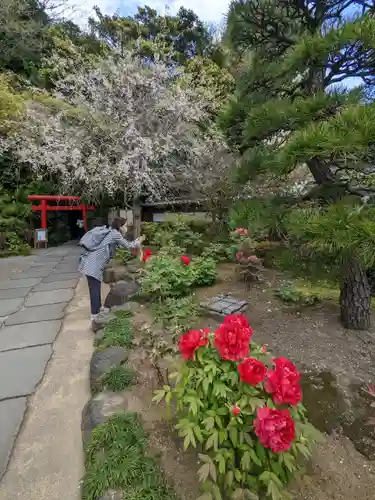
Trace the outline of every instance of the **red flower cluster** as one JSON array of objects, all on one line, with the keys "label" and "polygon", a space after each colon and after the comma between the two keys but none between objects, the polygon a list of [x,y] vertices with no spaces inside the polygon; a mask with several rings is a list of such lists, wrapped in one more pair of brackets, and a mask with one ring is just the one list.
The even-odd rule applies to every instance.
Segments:
[{"label": "red flower cluster", "polygon": [[255,386],[264,380],[267,372],[267,368],[263,363],[258,360],[254,358],[247,358],[241,362],[238,366],[238,370],[240,375],[240,379],[244,382],[250,385]]},{"label": "red flower cluster", "polygon": [[255,433],[264,447],[270,449],[275,453],[289,450],[292,442],[295,438],[295,424],[288,410],[284,409],[280,410],[274,409],[266,406],[257,409],[257,417],[254,422],[254,427]]},{"label": "red flower cluster", "polygon": [[181,260],[184,265],[189,265],[191,261],[191,259],[187,256],[183,256],[185,255],[181,256]]},{"label": "red flower cluster", "polygon": [[253,332],[246,317],[240,314],[226,316],[223,323],[215,332],[215,345],[222,359],[226,360],[237,361],[241,360],[246,357],[249,351],[249,343]]},{"label": "red flower cluster", "polygon": [[142,260],[144,262],[146,262],[152,255],[152,251],[149,249],[145,249],[143,253]]},{"label": "red flower cluster", "polygon": [[202,330],[192,330],[183,335],[180,339],[179,344],[179,348],[182,355],[185,360],[194,359],[194,354],[197,349],[208,344],[208,339],[209,329],[204,329]]},{"label": "red flower cluster", "polygon": [[266,380],[264,384],[264,387],[266,391],[272,394],[273,400],[276,404],[285,404],[296,405],[302,401],[302,392],[299,383],[301,376],[292,362],[283,357],[280,357],[274,360],[275,369],[268,371]]},{"label": "red flower cluster", "polygon": [[248,229],[239,227],[240,228],[236,228],[235,231],[238,234],[242,236],[248,236],[249,234],[249,233]]}]

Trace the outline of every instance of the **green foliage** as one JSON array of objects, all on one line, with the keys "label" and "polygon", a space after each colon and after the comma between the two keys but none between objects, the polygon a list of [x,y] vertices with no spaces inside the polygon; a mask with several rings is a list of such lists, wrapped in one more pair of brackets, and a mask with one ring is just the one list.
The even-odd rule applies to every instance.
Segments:
[{"label": "green foliage", "polygon": [[197,257],[192,260],[189,265],[185,265],[181,260],[182,253],[178,247],[166,248],[160,251],[158,255],[151,257],[146,263],[141,280],[142,287],[141,290],[142,294],[154,300],[159,298],[174,297],[182,297],[188,295],[194,286],[208,286],[214,283],[217,275],[216,262],[210,258]]},{"label": "green foliage", "polygon": [[[198,472],[198,477],[204,492],[202,499],[213,500],[244,498],[258,499],[267,497],[273,500],[279,500],[289,498],[285,488],[289,480],[295,476],[299,468],[299,459],[309,457],[314,443],[319,440],[320,435],[307,421],[303,404],[293,407],[282,404],[282,408],[288,408],[296,426],[296,436],[288,451],[275,453],[262,445],[254,431],[254,421],[258,408],[266,406],[275,408],[274,404],[264,389],[262,381],[255,386],[241,382],[236,362],[222,360],[214,347],[214,340],[212,337],[208,346],[197,348],[193,359],[181,364],[177,373],[173,375],[174,383],[173,387],[166,385],[155,393],[154,401],[158,403],[164,399],[167,405],[173,403],[176,407],[179,420],[176,426],[178,433],[184,440],[184,449],[191,447],[200,449],[199,457],[201,466]],[[269,366],[271,359],[258,344],[251,342],[251,356]],[[233,414],[233,408],[239,409],[239,414]]]},{"label": "green foliage", "polygon": [[297,287],[291,282],[285,282],[275,291],[275,295],[284,302],[289,303],[301,305],[313,305],[320,302],[320,297],[315,294],[308,291],[309,290],[304,290]]},{"label": "green foliage", "polygon": [[208,222],[204,220],[193,219],[191,220],[185,220],[185,218],[177,216],[173,221],[162,223],[142,223],[142,232],[146,237],[146,242],[151,245],[155,245],[159,247],[163,247],[172,245],[180,248],[184,252],[195,255],[201,254],[206,245],[206,233],[208,226]]},{"label": "green foliage", "polygon": [[135,259],[135,258],[129,249],[117,249],[115,257],[115,259],[119,261],[123,264],[125,265]]},{"label": "green foliage", "polygon": [[233,252],[229,242],[221,243],[216,243],[212,242],[207,245],[203,251],[201,255],[202,258],[207,258],[215,260],[217,262],[228,262],[233,260]]},{"label": "green foliage", "polygon": [[130,368],[123,365],[119,365],[111,368],[108,372],[104,374],[100,381],[101,390],[109,390],[115,392],[124,390],[134,384],[136,380],[136,373]]},{"label": "green foliage", "polygon": [[155,321],[160,322],[163,327],[170,329],[174,332],[186,331],[192,328],[199,315],[200,309],[198,301],[194,295],[188,295],[184,297],[168,297],[164,300],[159,302],[155,302],[152,310]]},{"label": "green foliage", "polygon": [[115,346],[132,347],[133,334],[133,330],[131,321],[128,314],[124,315],[118,316],[109,322],[104,329],[103,334],[101,338],[95,342],[96,347],[100,349],[104,349],[108,347]]},{"label": "green foliage", "polygon": [[98,426],[93,430],[91,440],[87,445],[85,450],[86,454],[85,460],[86,472],[82,482],[82,500],[95,500],[111,489],[120,490],[131,500],[175,500],[175,495],[164,479],[156,460],[146,454],[147,438],[136,414],[130,413],[120,413],[109,418],[105,423]]},{"label": "green foliage", "polygon": [[194,284],[194,277],[190,266],[183,265],[179,257],[169,256],[167,249],[156,256],[149,259],[146,263],[141,280],[141,290],[143,294],[153,299],[169,297],[179,297],[187,295]]},{"label": "green foliage", "polygon": [[4,74],[0,74],[0,133],[4,133],[8,131],[17,124],[17,120],[24,114],[24,100],[22,95],[14,92],[11,86],[11,81],[10,77]]},{"label": "green foliage", "polygon": [[192,10],[181,7],[175,16],[169,15],[161,15],[154,9],[148,6],[142,7],[138,6],[137,13],[132,17],[123,17],[117,14],[111,16],[102,14],[99,8],[94,9],[98,20],[90,18],[89,22],[92,32],[99,38],[122,53],[128,48],[132,48],[135,52],[144,57],[171,60],[183,64],[188,60],[198,55],[205,55],[214,49],[212,37],[204,24]]},{"label": "green foliage", "polygon": [[212,258],[208,257],[199,257],[195,258],[191,265],[191,269],[193,270],[194,280],[194,285],[199,286],[211,286],[215,283],[217,275],[217,265],[216,261]]},{"label": "green foliage", "polygon": [[0,257],[3,256],[29,255],[31,252],[31,247],[22,239],[17,234],[13,233],[7,233],[4,245],[0,244],[0,245],[5,247],[0,249]]}]

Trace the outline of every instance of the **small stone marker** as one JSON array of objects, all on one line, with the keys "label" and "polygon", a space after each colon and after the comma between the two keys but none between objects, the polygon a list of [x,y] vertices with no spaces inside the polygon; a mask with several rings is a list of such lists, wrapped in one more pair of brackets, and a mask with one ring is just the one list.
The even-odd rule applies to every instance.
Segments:
[{"label": "small stone marker", "polygon": [[243,312],[246,308],[248,304],[247,301],[235,299],[227,295],[218,295],[214,297],[202,302],[201,307],[207,310],[211,314],[224,316]]}]

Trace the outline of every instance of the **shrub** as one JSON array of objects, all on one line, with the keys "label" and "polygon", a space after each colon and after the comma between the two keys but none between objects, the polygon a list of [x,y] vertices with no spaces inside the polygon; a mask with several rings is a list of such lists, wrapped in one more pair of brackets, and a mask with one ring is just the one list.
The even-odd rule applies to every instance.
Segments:
[{"label": "shrub", "polygon": [[190,267],[182,264],[181,260],[175,257],[169,256],[164,253],[163,253],[149,259],[146,263],[141,281],[142,285],[142,293],[152,298],[163,297],[177,297],[187,295],[194,282],[194,277]]},{"label": "shrub", "polygon": [[231,246],[227,243],[211,243],[207,246],[206,246],[201,255],[203,257],[207,258],[211,258],[219,262],[229,262],[233,260],[233,250]]},{"label": "shrub", "polygon": [[200,308],[196,297],[192,295],[189,295],[184,297],[168,297],[163,301],[155,303],[153,310],[153,315],[156,321],[160,322],[163,327],[170,328],[174,331],[178,332],[183,330],[186,331],[193,326],[198,317]]},{"label": "shrub", "polygon": [[127,312],[123,312],[127,314],[123,314],[119,315],[108,323],[104,329],[102,337],[98,340],[94,341],[97,348],[103,349],[109,347],[116,346],[131,347],[133,338],[133,330],[131,321]]},{"label": "shrub", "polygon": [[100,386],[102,390],[107,389],[114,392],[123,390],[134,384],[136,379],[136,373],[130,368],[122,365],[112,367],[108,372],[104,374],[100,381]]},{"label": "shrub", "polygon": [[126,249],[118,249],[116,252],[115,259],[119,261],[123,264],[125,265],[129,263],[130,261],[134,260],[134,256],[130,250]]},{"label": "shrub", "polygon": [[202,498],[209,500],[227,498],[240,499],[244,498],[257,499],[265,496],[274,500],[278,500],[289,497],[284,488],[297,471],[299,457],[310,457],[312,444],[319,439],[319,433],[307,422],[299,383],[300,375],[295,366],[288,360],[282,357],[274,359],[260,346],[251,341],[252,331],[246,318],[240,314],[226,317],[214,334],[207,330],[191,331],[181,337],[179,347],[184,360],[175,376],[176,382],[174,387],[166,386],[155,394],[154,401],[158,402],[164,399],[168,404],[175,401],[179,419],[176,428],[180,436],[184,438],[184,448],[200,446],[203,452],[199,457],[202,465],[198,472],[199,479],[205,492]]},{"label": "shrub", "polygon": [[197,257],[192,263],[191,269],[193,270],[194,278],[194,284],[197,286],[210,286],[214,284],[216,280],[217,274],[217,264],[213,258]]},{"label": "shrub", "polygon": [[313,293],[308,291],[299,289],[292,283],[287,282],[280,285],[279,289],[275,290],[275,295],[281,300],[287,303],[292,303],[302,305],[313,305],[320,302],[320,297]]},{"label": "shrub", "polygon": [[85,450],[86,454],[85,461],[86,472],[82,482],[82,500],[96,500],[104,495],[109,490],[120,490],[130,500],[176,500],[176,496],[167,483],[161,472],[160,467],[156,459],[147,455],[147,438],[136,414],[132,413],[121,413],[112,416],[103,424],[97,426],[92,433],[92,437]]},{"label": "shrub", "polygon": [[180,297],[188,295],[193,286],[205,286],[212,285],[215,281],[217,273],[216,267],[216,263],[213,259],[200,257],[190,260],[181,258],[181,248],[172,246],[170,249],[163,249],[159,254],[148,259],[145,266],[141,280],[143,294],[155,299],[159,297]]}]

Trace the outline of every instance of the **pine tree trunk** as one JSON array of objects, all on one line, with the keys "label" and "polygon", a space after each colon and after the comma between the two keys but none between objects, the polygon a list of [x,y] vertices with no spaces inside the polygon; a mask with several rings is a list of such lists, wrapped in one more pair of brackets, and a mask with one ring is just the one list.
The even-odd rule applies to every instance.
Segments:
[{"label": "pine tree trunk", "polygon": [[371,295],[369,283],[364,269],[357,260],[351,259],[346,263],[344,271],[344,277],[342,281],[340,296],[341,322],[345,328],[359,330],[364,330],[369,329],[371,317]]}]

